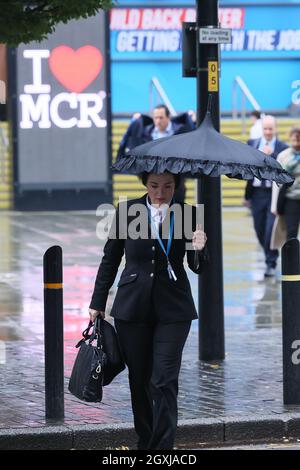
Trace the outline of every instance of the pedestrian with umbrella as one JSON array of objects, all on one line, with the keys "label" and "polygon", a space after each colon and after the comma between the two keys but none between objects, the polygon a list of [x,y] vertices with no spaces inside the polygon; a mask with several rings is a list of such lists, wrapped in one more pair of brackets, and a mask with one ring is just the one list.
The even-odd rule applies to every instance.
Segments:
[{"label": "pedestrian with umbrella", "polygon": [[[119,281],[116,295],[110,314],[114,319],[121,347],[128,370],[135,429],[138,437],[137,449],[173,449],[177,422],[177,408],[178,380],[183,348],[189,332],[192,320],[198,318],[188,278],[183,263],[186,254],[189,269],[198,274],[204,269],[208,259],[206,247],[206,235],[197,220],[196,208],[174,200],[174,193],[180,182],[180,175],[164,172],[160,174],[143,172],[141,178],[148,191],[143,197],[119,204],[98,272],[89,311],[92,322],[98,315],[105,316],[106,301],[124,253],[126,257],[126,264]],[[136,211],[139,215],[141,234],[133,230]],[[146,234],[142,232],[146,226]]]},{"label": "pedestrian with umbrella", "polygon": [[[192,321],[197,315],[183,262],[186,253],[188,265],[195,273],[200,274],[209,261],[210,246],[203,227],[197,224],[197,212],[195,207],[179,203],[182,215],[191,208],[191,218],[179,217],[178,212],[172,210],[175,205],[174,194],[181,175],[195,177],[205,175],[216,177],[225,174],[230,177],[246,179],[258,178],[271,180],[281,183],[292,183],[293,179],[274,159],[251,147],[223,136],[213,128],[209,108],[205,118],[197,130],[146,143],[131,150],[127,155],[116,162],[114,168],[125,173],[140,175],[148,191],[141,199],[129,201],[125,213],[127,217],[120,217],[123,203],[119,204],[116,213],[114,236],[110,236],[104,248],[104,254],[97,276],[90,308],[90,316],[105,315],[105,305],[109,290],[113,283],[124,252],[126,256],[126,265],[119,282],[116,297],[111,311],[129,372],[129,379],[135,428],[138,438],[138,449],[173,449],[177,424],[177,405],[178,381],[182,352]],[[134,209],[145,214],[143,223],[138,224],[146,227],[148,239],[129,236],[134,217]],[[181,234],[177,239],[178,227],[181,227]]]}]

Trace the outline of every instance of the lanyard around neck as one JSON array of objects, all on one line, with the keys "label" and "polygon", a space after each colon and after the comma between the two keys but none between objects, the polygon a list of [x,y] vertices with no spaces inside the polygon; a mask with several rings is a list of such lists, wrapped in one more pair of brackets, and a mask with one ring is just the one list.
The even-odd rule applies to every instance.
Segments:
[{"label": "lanyard around neck", "polygon": [[169,260],[169,254],[172,242],[174,229],[174,212],[171,212],[170,219],[169,240],[168,238],[167,250],[166,250],[155,224],[151,216],[151,213],[149,208],[148,211],[150,222],[154,230],[158,241],[167,259],[167,269],[169,276],[169,278],[174,280],[174,281],[178,280]]},{"label": "lanyard around neck", "polygon": [[157,239],[163,251],[167,258],[168,258],[173,238],[174,224],[174,212],[171,212],[170,217],[170,222],[169,237],[167,246],[167,250],[166,250],[158,231],[156,226],[151,215],[150,209],[148,209],[148,212],[151,225],[153,228]]}]

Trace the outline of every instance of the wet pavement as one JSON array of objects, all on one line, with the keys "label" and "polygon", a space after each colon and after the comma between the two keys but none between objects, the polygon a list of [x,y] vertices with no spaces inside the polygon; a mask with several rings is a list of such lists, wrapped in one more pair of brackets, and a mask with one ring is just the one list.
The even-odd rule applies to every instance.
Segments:
[{"label": "wet pavement", "polygon": [[[68,379],[76,352],[75,346],[88,322],[88,308],[97,270],[102,253],[103,243],[96,237],[96,228],[99,220],[94,212],[56,212],[34,213],[0,212],[0,431],[10,428],[39,428],[47,425],[44,410],[43,291],[43,274],[42,261],[44,252],[52,245],[60,245],[63,249],[64,271],[65,400],[65,425],[94,424],[111,425],[121,423],[132,423],[132,419],[126,371],[119,375],[112,384],[104,388],[104,398],[101,404],[84,404],[67,392]],[[279,270],[275,279],[264,279],[264,260],[253,231],[251,217],[246,209],[225,209],[223,214],[224,271],[225,320],[226,336],[226,361],[209,363],[198,360],[198,320],[194,321],[184,352],[180,377],[179,406],[179,420],[231,418],[242,420],[244,416],[256,418],[262,415],[287,416],[291,413],[300,413],[300,407],[282,405],[281,308]],[[197,276],[189,270],[189,276],[197,306]],[[115,286],[109,298],[108,311],[111,306],[115,290]]]}]

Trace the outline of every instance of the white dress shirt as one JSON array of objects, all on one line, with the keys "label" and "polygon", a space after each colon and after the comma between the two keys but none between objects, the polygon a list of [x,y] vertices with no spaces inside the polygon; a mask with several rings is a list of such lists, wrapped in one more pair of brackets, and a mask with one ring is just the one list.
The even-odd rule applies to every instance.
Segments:
[{"label": "white dress shirt", "polygon": [[[270,147],[272,151],[272,153],[274,152],[276,140],[276,137],[273,137],[273,139],[269,141],[268,141],[263,137],[262,136],[258,150],[263,151],[263,150],[266,145]],[[254,187],[262,187],[263,185],[262,180],[261,182],[258,178],[254,177],[253,183],[252,183]],[[272,186],[272,182],[268,180],[265,180],[264,187],[269,188],[273,187]]]},{"label": "white dress shirt", "polygon": [[262,137],[263,136],[262,121],[263,120],[259,119],[251,126],[250,131],[250,139],[257,139]]},{"label": "white dress shirt", "polygon": [[174,132],[171,121],[170,121],[168,125],[164,131],[160,131],[157,127],[154,127],[153,132],[152,130],[151,136],[153,140],[156,140],[160,138],[171,136],[175,133]]}]

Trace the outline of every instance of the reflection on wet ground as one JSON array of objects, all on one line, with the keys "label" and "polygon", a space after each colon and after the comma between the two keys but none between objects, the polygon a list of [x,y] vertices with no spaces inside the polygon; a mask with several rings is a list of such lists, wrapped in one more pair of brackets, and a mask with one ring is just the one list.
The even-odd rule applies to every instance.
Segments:
[{"label": "reflection on wet ground", "polygon": [[[102,255],[103,242],[96,237],[97,216],[90,212],[25,213],[9,212],[2,212],[0,222],[1,249],[0,258],[0,294],[1,298],[0,311],[1,340],[24,338],[29,334],[43,337],[43,283],[42,262],[44,253],[51,245],[60,245],[63,249],[64,271],[64,299],[65,333],[66,339],[76,338],[86,326],[88,307],[99,262]],[[279,271],[276,279],[264,279],[264,262],[263,255],[256,241],[252,226],[252,219],[245,209],[224,210],[223,217],[225,323],[227,330],[237,330],[279,326],[281,321],[280,290]],[[196,305],[197,305],[197,276],[188,270]],[[108,308],[110,308],[118,277],[111,292]],[[193,328],[197,328],[197,322],[193,322]]]},{"label": "reflection on wet ground", "polygon": [[[96,236],[96,227],[98,220],[94,213],[83,212],[39,213],[16,213],[2,212],[0,221],[0,428],[45,426],[44,395],[43,302],[43,255],[50,246],[59,244],[63,248],[64,270],[65,392],[77,349],[73,347],[88,324],[88,308],[96,274],[102,254],[103,244]],[[252,228],[252,219],[246,210],[224,210],[223,221],[225,321],[226,333],[226,361],[209,363],[198,360],[198,322],[194,321],[184,352],[180,376],[179,399],[179,418],[242,417],[246,415],[259,416],[263,413],[285,414],[295,408],[282,405],[281,315],[279,270],[275,279],[264,280],[264,260]],[[98,405],[82,403],[67,392],[65,398],[66,424],[100,423],[107,424],[132,421],[127,371],[117,377],[109,387],[105,388],[103,401]],[[197,306],[197,276],[190,271],[188,273]],[[117,279],[107,302],[110,309],[116,287]]]}]

